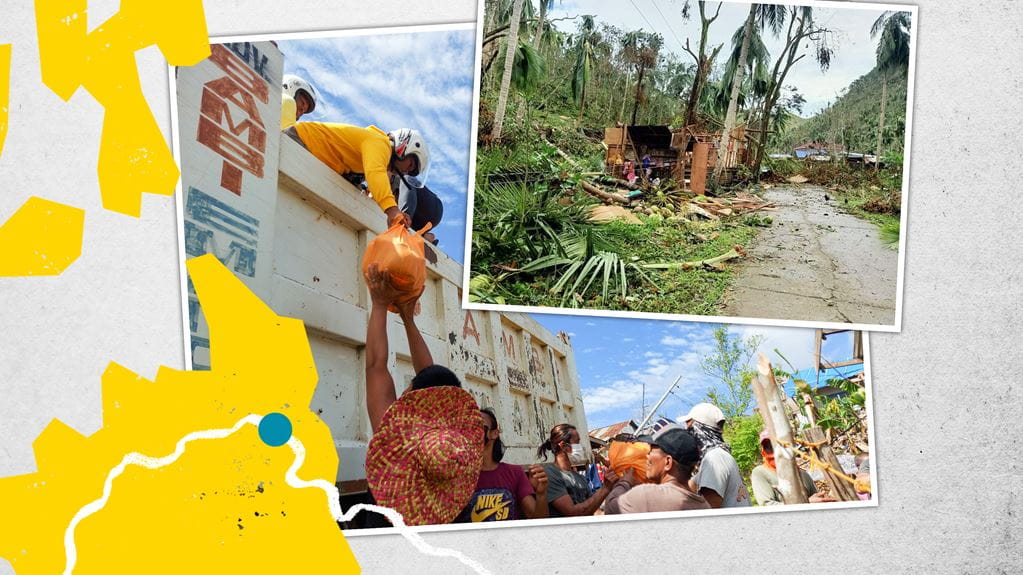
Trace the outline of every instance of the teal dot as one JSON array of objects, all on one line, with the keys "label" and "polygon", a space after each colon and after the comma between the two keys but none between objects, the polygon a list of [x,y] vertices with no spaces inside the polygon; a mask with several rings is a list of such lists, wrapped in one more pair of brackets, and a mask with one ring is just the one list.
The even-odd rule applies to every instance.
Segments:
[{"label": "teal dot", "polygon": [[269,446],[276,447],[286,444],[292,435],[292,424],[288,417],[280,413],[275,412],[267,415],[262,418],[259,424],[258,429],[260,439]]}]

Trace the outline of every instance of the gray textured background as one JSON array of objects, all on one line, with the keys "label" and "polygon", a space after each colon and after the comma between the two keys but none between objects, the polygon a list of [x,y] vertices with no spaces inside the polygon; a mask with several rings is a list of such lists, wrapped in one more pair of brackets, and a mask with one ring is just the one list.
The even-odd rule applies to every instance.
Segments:
[{"label": "gray textured background", "polygon": [[[577,573],[603,569],[713,573],[744,572],[876,572],[1009,573],[1022,572],[1020,436],[1023,395],[1016,381],[1023,370],[1016,326],[1021,314],[1021,216],[1018,179],[1023,170],[1020,111],[1023,7],[1015,0],[974,3],[920,0],[903,332],[871,336],[877,464],[881,494],[878,508],[454,532],[425,535],[429,542],[461,549],[499,573]],[[0,476],[34,471],[31,442],[51,418],[58,417],[86,434],[100,427],[100,374],[111,359],[151,379],[158,365],[183,366],[174,205],[170,197],[146,196],[141,220],[101,211],[95,173],[102,110],[83,90],[66,105],[40,83],[31,2],[4,3],[0,20],[0,43],[14,43],[10,127],[0,164],[0,218],[4,219],[31,194],[87,208],[84,254],[61,278],[1,279]],[[280,3],[206,0],[208,24],[212,35],[294,31],[468,21],[475,18],[475,1],[391,0],[373,3],[296,0]],[[421,556],[396,535],[348,539],[366,573],[462,573],[458,562]],[[151,47],[137,56],[144,90],[168,139],[170,127],[166,73],[161,55]],[[92,23],[116,10],[117,1],[90,2]],[[0,559],[0,573],[12,572]]]}]

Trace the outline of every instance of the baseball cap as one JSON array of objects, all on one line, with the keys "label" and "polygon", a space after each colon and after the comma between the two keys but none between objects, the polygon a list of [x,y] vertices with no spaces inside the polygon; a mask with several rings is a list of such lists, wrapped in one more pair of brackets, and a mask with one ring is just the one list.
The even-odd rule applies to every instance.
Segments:
[{"label": "baseball cap", "polygon": [[688,430],[677,427],[671,427],[658,434],[655,438],[644,439],[640,440],[660,449],[677,461],[682,464],[689,464],[699,461],[700,455],[698,444],[695,438]]},{"label": "baseball cap", "polygon": [[717,407],[709,403],[699,403],[691,408],[689,412],[683,419],[683,421],[694,420],[708,426],[716,428],[722,428],[722,422],[726,419],[722,411]]}]

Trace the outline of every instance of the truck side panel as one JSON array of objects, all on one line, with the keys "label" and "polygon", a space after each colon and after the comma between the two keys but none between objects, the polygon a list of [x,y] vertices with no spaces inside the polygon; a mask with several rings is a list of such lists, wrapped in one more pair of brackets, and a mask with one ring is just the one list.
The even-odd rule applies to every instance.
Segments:
[{"label": "truck side panel", "polygon": [[[385,218],[374,202],[277,129],[278,115],[268,110],[261,114],[268,140],[279,153],[267,167],[265,176],[273,175],[275,190],[269,196],[244,178],[240,196],[221,188],[218,196],[241,212],[259,211],[259,273],[250,278],[250,287],[279,314],[304,320],[320,380],[310,408],[331,428],[340,459],[336,480],[346,494],[365,490],[364,462],[370,431],[364,404],[365,343],[369,298],[361,270],[362,256],[370,240],[385,229]],[[460,308],[462,266],[438,250],[438,263],[428,265],[428,277],[417,322],[436,362],[452,368],[481,407],[494,407],[508,450],[504,460],[511,463],[536,462],[535,450],[555,424],[566,422],[576,425],[584,436],[587,429],[572,352],[566,337],[553,335],[529,316]],[[398,395],[407,388],[414,374],[403,327],[395,314],[390,314],[388,323],[389,363]],[[187,182],[212,161],[200,142],[183,136],[195,132],[196,114],[180,116],[182,179]],[[217,75],[217,68],[207,60],[194,67],[179,69],[177,79],[179,108],[198,107],[204,79]],[[273,96],[279,106],[281,64],[266,68],[276,72]],[[438,234],[446,242],[461,241],[457,231],[441,227]],[[201,224],[192,211],[185,210],[185,229]],[[277,49],[268,43],[255,43],[254,48],[272,56]],[[192,330],[193,345],[204,338],[201,330]],[[204,352],[200,344],[192,357],[196,365]],[[232,261],[240,278],[248,270]]]}]

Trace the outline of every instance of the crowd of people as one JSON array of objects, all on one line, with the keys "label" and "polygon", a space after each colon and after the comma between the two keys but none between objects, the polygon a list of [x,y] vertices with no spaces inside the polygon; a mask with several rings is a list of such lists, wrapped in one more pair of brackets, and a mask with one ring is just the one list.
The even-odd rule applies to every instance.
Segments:
[{"label": "crowd of people", "polygon": [[[611,461],[591,462],[581,441],[587,437],[568,422],[554,426],[535,454],[540,463],[523,466],[501,462],[505,452],[498,415],[490,408],[480,408],[452,371],[435,363],[416,325],[414,311],[418,298],[398,304],[399,293],[390,283],[387,272],[370,265],[368,282],[372,301],[366,341],[366,403],[373,435],[367,454],[366,469],[371,498],[377,503],[399,511],[407,524],[416,525],[619,514],[751,506],[752,502],[744,477],[723,436],[726,418],[719,408],[709,403],[696,404],[684,418],[684,425],[666,425],[652,435],[634,438],[648,446],[643,478],[632,468],[619,475]],[[393,303],[403,323],[415,374],[410,387],[398,397],[388,368],[387,313]],[[758,505],[782,504],[769,436],[761,434],[762,464],[753,469],[750,479]],[[816,493],[812,479],[804,472],[802,478],[812,503],[834,500]],[[385,521],[366,526],[386,526]]]}]

